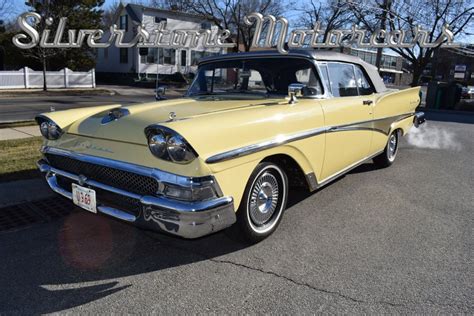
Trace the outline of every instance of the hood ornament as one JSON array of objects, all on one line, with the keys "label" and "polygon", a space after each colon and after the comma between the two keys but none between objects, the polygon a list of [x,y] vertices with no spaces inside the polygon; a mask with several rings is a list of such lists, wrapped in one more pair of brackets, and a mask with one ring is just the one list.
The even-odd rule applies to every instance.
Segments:
[{"label": "hood ornament", "polygon": [[121,118],[130,114],[129,110],[125,108],[116,108],[111,110],[110,110],[106,116],[102,118],[101,123],[103,125],[107,124],[113,121],[115,121]]},{"label": "hood ornament", "polygon": [[174,121],[176,117],[176,113],[174,112],[170,112],[169,115],[169,121]]}]

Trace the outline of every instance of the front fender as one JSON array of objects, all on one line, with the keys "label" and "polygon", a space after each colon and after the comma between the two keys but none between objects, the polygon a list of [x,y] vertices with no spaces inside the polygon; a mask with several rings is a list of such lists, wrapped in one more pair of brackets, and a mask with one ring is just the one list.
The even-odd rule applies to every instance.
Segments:
[{"label": "front fender", "polygon": [[60,111],[42,113],[36,116],[35,119],[37,122],[43,118],[47,118],[53,121],[63,130],[67,130],[70,125],[77,121],[98,113],[109,110],[115,108],[122,106],[119,104],[115,104],[111,105],[99,106],[92,107],[73,109],[64,110]]},{"label": "front fender", "polygon": [[[247,183],[251,174],[258,164],[266,158],[271,156],[280,155],[288,156],[294,159],[304,174],[307,175],[314,173],[317,179],[320,174],[324,155],[324,136],[322,135],[311,139],[307,139],[284,145],[245,156],[225,161],[215,164],[208,164],[208,166],[216,178],[221,188],[225,195],[233,196],[236,208],[239,206]],[[309,145],[317,150],[306,151],[304,148],[309,148]],[[315,161],[320,163],[312,163],[309,161]]]}]

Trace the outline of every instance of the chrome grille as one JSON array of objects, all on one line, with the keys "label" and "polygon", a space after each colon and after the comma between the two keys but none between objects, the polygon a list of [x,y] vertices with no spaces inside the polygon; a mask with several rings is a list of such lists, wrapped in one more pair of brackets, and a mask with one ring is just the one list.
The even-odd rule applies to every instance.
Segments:
[{"label": "chrome grille", "polygon": [[158,182],[153,178],[122,170],[85,162],[79,160],[64,156],[46,153],[45,156],[52,167],[77,175],[83,175],[90,179],[110,186],[141,195],[155,195],[158,190]]}]

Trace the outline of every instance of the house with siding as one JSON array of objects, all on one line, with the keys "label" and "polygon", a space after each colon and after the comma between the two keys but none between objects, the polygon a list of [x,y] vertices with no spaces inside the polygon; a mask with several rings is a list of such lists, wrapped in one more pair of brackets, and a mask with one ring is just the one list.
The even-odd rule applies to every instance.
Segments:
[{"label": "house with siding", "polygon": [[[205,48],[200,40],[196,48],[155,48],[141,49],[137,47],[125,48],[118,48],[113,45],[107,48],[98,48],[96,71],[100,73],[125,74],[136,77],[163,75],[171,75],[178,72],[184,74],[195,73],[197,69],[197,61],[203,57],[226,53],[225,49],[219,48]],[[114,21],[119,29],[125,30],[124,42],[129,42],[135,37],[138,25],[144,25],[145,30],[152,34],[157,28],[160,22],[165,22],[166,30],[191,30],[210,29],[213,36],[218,32],[218,28],[205,18],[201,16],[177,11],[154,8],[133,4],[121,5],[117,10]],[[103,38],[107,39],[109,36],[107,31]]]}]

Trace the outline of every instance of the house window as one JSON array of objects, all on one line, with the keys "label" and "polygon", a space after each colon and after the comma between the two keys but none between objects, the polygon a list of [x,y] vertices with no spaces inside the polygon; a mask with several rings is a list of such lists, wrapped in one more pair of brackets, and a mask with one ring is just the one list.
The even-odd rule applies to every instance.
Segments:
[{"label": "house window", "polygon": [[201,51],[193,51],[195,50],[191,51],[191,65],[195,66],[201,58],[207,57],[210,56],[215,56],[220,54],[218,53],[209,52]]},{"label": "house window", "polygon": [[[158,48],[146,48],[147,55],[142,53],[140,56],[140,62],[143,64],[151,64],[156,63],[157,59],[157,54]],[[145,51],[145,49],[142,50]]]},{"label": "house window", "polygon": [[158,59],[159,60],[158,64],[168,64],[175,65],[176,63],[176,49],[150,48],[147,55],[140,56],[140,60],[142,64],[152,64],[157,63]]},{"label": "house window", "polygon": [[392,68],[396,68],[396,57],[394,57],[392,56],[391,60],[391,64]]},{"label": "house window", "polygon": [[154,18],[154,22],[157,24],[158,24],[162,22],[166,23],[167,21],[167,19],[165,18],[155,16]]},{"label": "house window", "polygon": [[371,53],[371,57],[370,62],[373,66],[374,65],[376,64],[376,55],[375,53]]},{"label": "house window", "polygon": [[186,66],[187,62],[186,63],[187,56],[187,52],[184,50],[182,50],[181,53],[181,66],[184,66],[182,67]]},{"label": "house window", "polygon": [[175,65],[176,63],[176,50],[174,49],[161,49],[160,52],[160,64],[166,64]]},{"label": "house window", "polygon": [[119,25],[120,23],[119,28],[126,31],[127,33],[128,29],[128,22],[127,15],[122,15],[121,17],[120,15]]},{"label": "house window", "polygon": [[202,22],[201,25],[201,29],[208,30],[212,29],[211,28],[211,23],[208,21],[204,22]]},{"label": "house window", "polygon": [[119,55],[120,59],[120,63],[127,64],[128,62],[128,48],[120,48],[120,53]]}]

